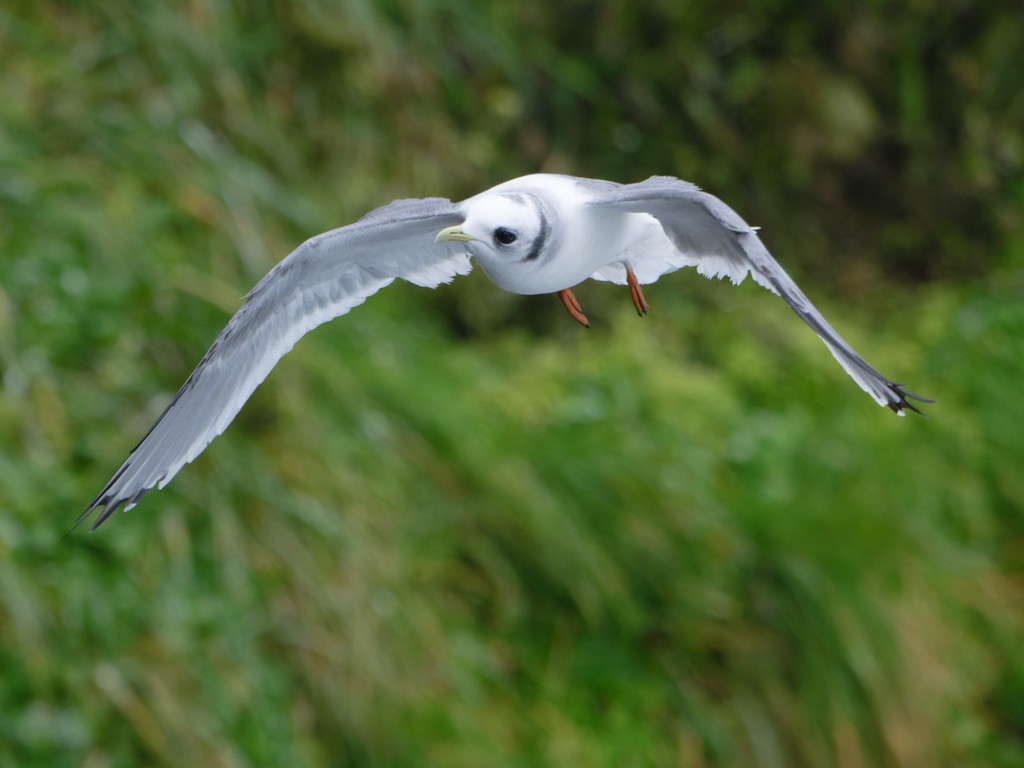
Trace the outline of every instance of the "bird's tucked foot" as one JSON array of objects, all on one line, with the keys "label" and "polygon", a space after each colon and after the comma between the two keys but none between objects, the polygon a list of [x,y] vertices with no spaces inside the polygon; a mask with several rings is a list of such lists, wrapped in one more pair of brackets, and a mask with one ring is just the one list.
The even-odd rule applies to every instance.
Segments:
[{"label": "bird's tucked foot", "polygon": [[638,315],[642,317],[648,313],[650,308],[644,296],[639,283],[634,273],[631,268],[627,266],[626,269],[627,282],[629,286],[633,303]]},{"label": "bird's tucked foot", "polygon": [[569,314],[582,325],[587,328],[591,327],[588,319],[582,312],[580,304],[570,289],[564,289],[556,293]]}]

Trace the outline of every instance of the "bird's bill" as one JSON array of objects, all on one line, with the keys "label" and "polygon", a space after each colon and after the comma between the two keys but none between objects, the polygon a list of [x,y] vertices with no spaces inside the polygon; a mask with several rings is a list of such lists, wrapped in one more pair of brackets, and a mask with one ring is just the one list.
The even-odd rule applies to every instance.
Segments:
[{"label": "bird's bill", "polygon": [[434,242],[466,242],[473,241],[475,238],[463,232],[461,226],[453,226],[441,230],[437,235]]}]

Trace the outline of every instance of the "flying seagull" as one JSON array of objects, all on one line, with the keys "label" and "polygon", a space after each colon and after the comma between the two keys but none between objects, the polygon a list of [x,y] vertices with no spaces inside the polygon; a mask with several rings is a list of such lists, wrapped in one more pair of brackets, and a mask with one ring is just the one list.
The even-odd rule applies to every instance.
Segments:
[{"label": "flying seagull", "polygon": [[661,275],[692,265],[705,277],[727,278],[738,285],[749,273],[758,284],[779,295],[815,331],[842,367],[876,402],[902,416],[907,409],[920,413],[908,400],[932,402],[908,392],[873,369],[838,335],[768,252],[755,231],[729,206],[691,183],[663,176],[632,184],[537,173],[509,181],[459,203],[440,198],[398,200],[369,213],[355,223],[310,238],[270,271],[253,289],[174,398],[106,486],[79,517],[78,525],[99,509],[93,531],[122,505],[131,510],[152,487],[163,488],[185,464],[195,459],[216,436],[222,433],[280,358],[308,331],[347,312],[398,278],[430,289],[470,272],[473,259],[496,285],[510,292],[529,295],[556,293],[572,317],[588,328],[589,323],[571,289],[589,277],[628,286],[638,315],[649,312],[641,285],[655,282]]}]

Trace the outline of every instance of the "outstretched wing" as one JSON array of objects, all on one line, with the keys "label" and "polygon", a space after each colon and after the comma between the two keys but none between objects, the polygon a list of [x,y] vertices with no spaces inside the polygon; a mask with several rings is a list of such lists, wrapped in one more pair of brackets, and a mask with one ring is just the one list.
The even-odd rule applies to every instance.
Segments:
[{"label": "outstretched wing", "polygon": [[[857,354],[828,323],[778,263],[772,258],[755,231],[728,205],[692,184],[670,177],[653,177],[643,182],[622,186],[595,196],[590,204],[628,212],[647,213],[657,219],[675,250],[673,255],[655,247],[650,263],[645,264],[642,252],[630,253],[630,262],[642,282],[652,282],[658,275],[686,266],[694,266],[706,277],[727,277],[738,285],[749,272],[756,282],[782,297],[803,321],[816,332],[842,367],[875,401],[902,416],[905,410],[920,412],[907,398],[927,403],[932,401],[912,394],[880,374]],[[602,268],[595,277],[619,282],[620,266]]]},{"label": "outstretched wing", "polygon": [[398,200],[372,212],[354,224],[315,236],[298,247],[257,284],[166,409],[99,495],[78,518],[77,526],[99,508],[100,512],[91,529],[96,530],[123,502],[129,510],[154,486],[163,488],[186,463],[193,461],[216,436],[221,434],[280,358],[308,331],[347,312],[398,277],[423,287],[434,287],[472,269],[466,250],[457,244],[433,242],[437,231],[462,222],[461,208],[442,198]]}]

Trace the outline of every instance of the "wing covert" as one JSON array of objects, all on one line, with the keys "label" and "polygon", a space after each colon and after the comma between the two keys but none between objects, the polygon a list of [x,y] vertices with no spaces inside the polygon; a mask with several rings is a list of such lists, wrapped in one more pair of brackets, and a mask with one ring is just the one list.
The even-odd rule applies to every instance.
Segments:
[{"label": "wing covert", "polygon": [[185,464],[195,459],[216,436],[221,434],[280,358],[309,330],[354,308],[397,278],[422,286],[434,287],[472,269],[466,250],[452,243],[434,243],[434,234],[445,227],[462,222],[461,208],[442,198],[399,200],[371,212],[354,224],[317,235],[301,245],[277,265],[255,286],[173,399],[106,486],[80,516],[76,526],[97,510],[101,512],[91,527],[94,531],[122,504],[129,510],[153,487],[163,488]]},{"label": "wing covert", "polygon": [[[621,186],[607,193],[593,197],[591,204],[628,212],[649,214],[658,220],[675,251],[674,257],[657,252],[654,266],[660,274],[685,266],[695,266],[705,277],[727,277],[737,285],[749,274],[757,283],[782,297],[799,317],[815,331],[838,362],[857,384],[877,402],[902,416],[905,410],[921,413],[907,398],[922,402],[934,402],[908,392],[879,373],[858,355],[830,325],[767,250],[753,227],[749,226],[735,211],[718,198],[704,192],[694,185],[672,177],[653,177],[643,182]],[[610,266],[595,275],[603,279],[619,279]],[[635,267],[642,283],[643,255],[639,253]]]}]

